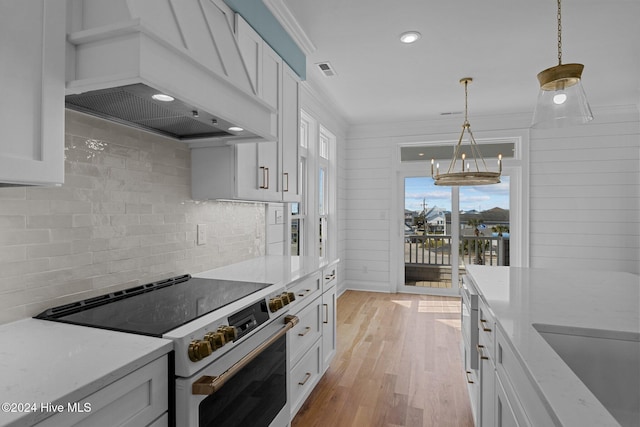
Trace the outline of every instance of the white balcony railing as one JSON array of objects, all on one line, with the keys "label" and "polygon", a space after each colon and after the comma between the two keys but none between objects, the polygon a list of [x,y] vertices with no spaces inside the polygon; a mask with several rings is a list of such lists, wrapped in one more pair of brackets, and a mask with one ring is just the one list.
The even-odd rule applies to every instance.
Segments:
[{"label": "white balcony railing", "polygon": [[[434,234],[424,235],[411,234],[405,236],[405,264],[432,266],[451,266],[451,245],[452,237],[448,235],[438,235]],[[498,265],[509,265],[509,237],[461,236],[460,240],[459,251],[462,263],[467,264]]]}]

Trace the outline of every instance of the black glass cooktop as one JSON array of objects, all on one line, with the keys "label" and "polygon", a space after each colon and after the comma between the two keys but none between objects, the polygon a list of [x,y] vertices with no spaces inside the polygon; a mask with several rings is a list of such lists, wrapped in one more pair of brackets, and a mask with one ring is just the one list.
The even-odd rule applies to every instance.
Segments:
[{"label": "black glass cooktop", "polygon": [[35,317],[41,319],[160,337],[164,334],[195,319],[240,299],[269,286],[271,284],[196,278],[186,275],[129,289],[49,309]]}]

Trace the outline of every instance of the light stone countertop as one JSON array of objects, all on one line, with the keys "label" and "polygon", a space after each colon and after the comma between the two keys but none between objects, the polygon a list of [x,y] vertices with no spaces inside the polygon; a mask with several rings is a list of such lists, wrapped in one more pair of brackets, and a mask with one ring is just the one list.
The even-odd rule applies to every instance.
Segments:
[{"label": "light stone countertop", "polygon": [[251,259],[193,275],[195,277],[219,279],[226,280],[249,281],[263,283],[270,283],[275,285],[284,286],[292,282],[305,277],[315,272],[320,268],[317,258],[271,255]]},{"label": "light stone countertop", "polygon": [[[39,408],[41,404],[49,403],[66,405],[84,398],[154,360],[171,351],[173,347],[172,342],[164,339],[72,325],[58,322],[28,318],[0,326],[0,403],[34,404]],[[0,414],[0,426],[30,426],[54,414],[43,412],[6,412],[2,410]]]},{"label": "light stone countertop", "polygon": [[608,331],[637,338],[640,334],[640,277],[629,273],[518,268],[514,267],[493,267],[472,265],[466,267],[467,272],[480,292],[480,296],[495,316],[499,329],[507,338],[536,391],[563,426],[618,426],[619,424],[606,409],[532,325],[537,324],[556,325],[564,327]]},{"label": "light stone countertop", "polygon": [[[28,318],[0,326],[0,403],[35,403],[37,407],[48,403],[65,405],[82,399],[172,350],[174,345],[171,340],[86,327],[37,319]],[[257,282],[283,286],[316,272],[319,268],[317,259],[302,257],[274,256],[264,256],[196,274],[195,277]],[[30,426],[54,414],[40,412],[30,413],[2,412],[0,414],[0,427]]]}]

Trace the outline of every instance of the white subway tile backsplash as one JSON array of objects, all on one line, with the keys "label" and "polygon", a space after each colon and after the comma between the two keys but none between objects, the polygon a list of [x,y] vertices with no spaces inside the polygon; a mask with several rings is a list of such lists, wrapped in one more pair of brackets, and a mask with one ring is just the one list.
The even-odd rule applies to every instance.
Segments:
[{"label": "white subway tile backsplash", "polygon": [[[265,254],[265,208],[263,204],[223,202],[194,202],[190,194],[190,153],[185,144],[67,110],[65,148],[65,185],[56,188],[36,187],[0,188],[0,323],[34,315],[47,308],[180,274],[195,273]],[[207,224],[207,245],[196,246],[196,226],[199,222]]]}]

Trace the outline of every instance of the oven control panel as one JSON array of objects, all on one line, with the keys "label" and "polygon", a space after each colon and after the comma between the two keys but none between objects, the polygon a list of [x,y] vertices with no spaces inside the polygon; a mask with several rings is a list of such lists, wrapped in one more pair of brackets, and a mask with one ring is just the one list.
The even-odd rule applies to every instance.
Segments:
[{"label": "oven control panel", "polygon": [[191,361],[196,362],[210,355],[214,352],[228,343],[234,341],[238,336],[238,331],[235,326],[222,325],[218,327],[217,331],[208,333],[200,340],[194,340],[189,344],[188,351],[188,356]]},{"label": "oven control panel", "polygon": [[277,312],[285,306],[295,301],[295,294],[292,292],[283,292],[283,293],[275,297],[269,299],[269,310],[273,313]]},{"label": "oven control panel", "polygon": [[270,314],[282,309],[292,301],[295,297],[289,293],[285,292],[275,297],[260,300],[241,310],[233,314],[227,318],[227,324],[218,326],[217,330],[205,333],[203,339],[197,339],[190,342],[187,350],[188,358],[193,362],[197,362],[209,356],[226,345],[243,337],[269,320]]}]

